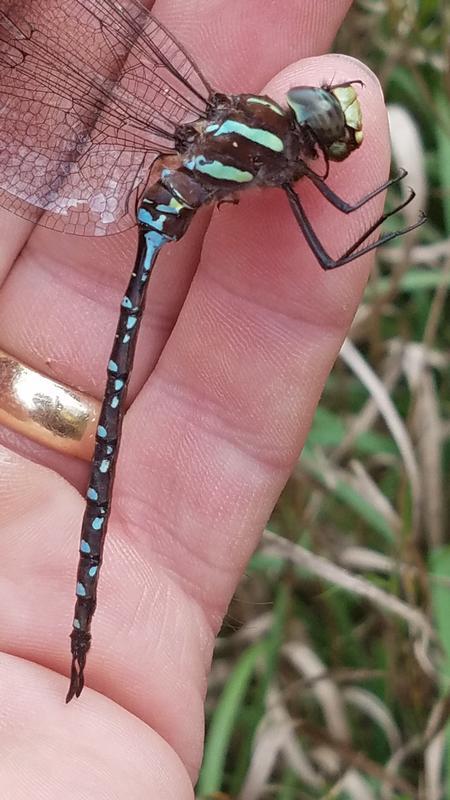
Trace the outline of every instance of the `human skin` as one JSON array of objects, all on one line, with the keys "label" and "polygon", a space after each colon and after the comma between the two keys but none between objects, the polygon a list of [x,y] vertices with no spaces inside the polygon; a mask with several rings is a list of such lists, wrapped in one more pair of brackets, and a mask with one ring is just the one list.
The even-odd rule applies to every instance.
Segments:
[{"label": "human skin", "polygon": [[[332,272],[323,272],[303,239],[281,190],[242,194],[239,206],[222,206],[219,211],[201,211],[183,240],[163,250],[152,278],[136,356],[115,481],[114,496],[86,674],[87,685],[80,699],[65,706],[76,562],[89,464],[57,454],[4,429],[0,436],[0,791],[2,800],[73,798],[190,800],[203,745],[203,702],[215,636],[239,579],[301,450],[325,381],[356,310],[373,260],[372,254]],[[251,0],[160,0],[152,10],[184,44],[212,83],[221,91],[263,91],[281,103],[290,86],[360,79],[365,141],[346,162],[331,166],[329,184],[347,200],[356,200],[386,179],[390,160],[386,118],[379,84],[366,67],[345,56],[325,56],[350,3],[337,0],[279,0],[274,4]],[[101,399],[120,301],[133,258],[137,231],[97,240],[59,235],[0,210],[0,347],[38,371]],[[334,256],[341,253],[382,210],[382,196],[348,218],[335,210],[305,181],[298,186],[318,234]]]}]

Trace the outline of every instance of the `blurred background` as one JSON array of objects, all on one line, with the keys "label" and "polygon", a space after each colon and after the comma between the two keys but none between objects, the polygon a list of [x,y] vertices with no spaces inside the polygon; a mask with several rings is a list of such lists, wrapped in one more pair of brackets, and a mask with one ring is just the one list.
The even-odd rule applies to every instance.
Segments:
[{"label": "blurred background", "polygon": [[[207,740],[197,797],[293,800],[448,800],[450,796],[450,490],[450,70],[450,1],[441,0],[356,0],[333,48],[365,61],[380,78],[388,104],[394,162],[408,169],[418,200],[385,226],[394,229],[415,221],[419,207],[427,210],[428,224],[378,251],[376,265],[350,334],[329,379],[307,444],[236,594],[218,640],[207,702]],[[387,205],[401,198],[392,191]]]}]

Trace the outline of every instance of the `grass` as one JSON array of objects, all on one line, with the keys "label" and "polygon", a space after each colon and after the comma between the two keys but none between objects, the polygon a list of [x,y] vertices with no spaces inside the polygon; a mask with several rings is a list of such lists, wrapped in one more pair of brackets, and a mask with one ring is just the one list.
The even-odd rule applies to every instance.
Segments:
[{"label": "grass", "polygon": [[207,704],[208,724],[204,765],[197,789],[198,797],[293,800],[376,800],[444,800],[450,797],[450,586],[449,501],[445,486],[450,460],[450,337],[448,292],[450,279],[450,7],[435,0],[362,0],[354,4],[334,48],[363,60],[380,76],[393,115],[393,152],[400,150],[430,221],[416,237],[382,250],[350,335],[330,377],[303,454],[274,513],[270,525],[238,591],[217,646]]}]

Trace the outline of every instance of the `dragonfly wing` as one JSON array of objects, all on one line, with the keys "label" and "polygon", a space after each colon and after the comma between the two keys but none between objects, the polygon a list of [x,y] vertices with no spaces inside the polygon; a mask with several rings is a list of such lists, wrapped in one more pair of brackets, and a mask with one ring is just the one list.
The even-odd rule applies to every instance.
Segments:
[{"label": "dragonfly wing", "polygon": [[150,166],[158,154],[174,152],[173,137],[177,123],[200,116],[205,111],[209,87],[182,49],[141,3],[134,0],[26,0],[19,5],[10,1],[0,13],[0,205],[28,219],[54,229],[86,235],[115,233],[134,224],[134,195],[148,178]]}]

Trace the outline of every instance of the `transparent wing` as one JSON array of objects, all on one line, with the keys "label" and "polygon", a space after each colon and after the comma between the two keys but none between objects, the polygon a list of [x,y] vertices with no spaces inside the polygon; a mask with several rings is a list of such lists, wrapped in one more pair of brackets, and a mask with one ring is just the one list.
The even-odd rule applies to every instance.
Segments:
[{"label": "transparent wing", "polygon": [[102,235],[122,230],[134,224],[135,195],[142,183],[147,181],[151,165],[158,154],[174,152],[173,139],[176,124],[203,116],[211,89],[183,49],[138,0],[5,0],[0,11],[0,205],[26,218],[55,229],[88,235]]}]

